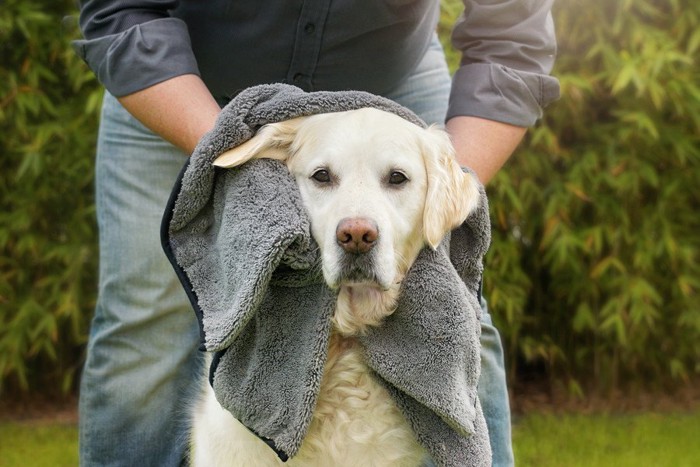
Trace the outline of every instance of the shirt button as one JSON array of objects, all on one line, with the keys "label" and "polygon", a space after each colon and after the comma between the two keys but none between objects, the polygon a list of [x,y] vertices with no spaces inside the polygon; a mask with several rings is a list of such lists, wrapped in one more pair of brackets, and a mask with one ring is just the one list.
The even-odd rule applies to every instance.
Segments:
[{"label": "shirt button", "polygon": [[315,24],[313,23],[307,23],[304,28],[305,33],[311,35],[309,34],[313,34],[315,30]]}]

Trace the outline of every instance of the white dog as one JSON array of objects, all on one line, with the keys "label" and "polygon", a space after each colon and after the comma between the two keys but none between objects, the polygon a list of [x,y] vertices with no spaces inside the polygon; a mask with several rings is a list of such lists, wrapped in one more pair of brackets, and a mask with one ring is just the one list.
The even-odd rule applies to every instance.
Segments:
[{"label": "white dog", "polygon": [[207,382],[193,414],[191,463],[196,466],[419,466],[427,455],[387,392],[372,376],[355,338],[369,326],[381,326],[382,319],[393,312],[402,279],[424,245],[436,247],[447,232],[462,223],[475,206],[478,198],[477,184],[471,175],[463,173],[455,161],[451,143],[446,133],[438,128],[423,129],[393,114],[374,109],[362,109],[300,118],[264,126],[254,138],[218,157],[214,164],[225,168],[239,165],[254,158],[271,158],[285,161],[296,180],[311,221],[312,235],[320,247],[324,278],[328,286],[339,291],[325,371],[311,424],[298,454],[286,463],[281,462],[273,451],[220,406]]}]

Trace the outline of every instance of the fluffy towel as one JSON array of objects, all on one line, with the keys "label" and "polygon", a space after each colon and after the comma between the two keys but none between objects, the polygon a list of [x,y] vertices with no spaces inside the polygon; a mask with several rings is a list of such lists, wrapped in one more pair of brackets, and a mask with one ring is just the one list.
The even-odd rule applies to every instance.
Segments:
[{"label": "fluffy towel", "polygon": [[[204,137],[185,166],[175,186],[163,220],[163,246],[189,296],[200,323],[202,348],[216,353],[209,377],[220,404],[272,447],[283,460],[297,453],[310,423],[326,359],[331,317],[337,295],[323,283],[319,256],[295,181],[280,161],[256,160],[234,169],[213,168],[212,162],[219,154],[250,139],[265,124],[307,115],[372,107],[391,112],[419,126],[426,127],[413,113],[389,100],[363,92],[305,92],[293,86],[278,84],[253,87],[241,92],[222,111],[213,130]],[[479,343],[480,327],[479,285],[483,258],[491,237],[486,198],[482,188],[479,209],[436,250],[424,249],[405,278],[396,312],[361,339],[369,365],[387,388],[434,460],[441,466],[490,465],[491,454],[486,425],[477,395],[480,361]]]}]

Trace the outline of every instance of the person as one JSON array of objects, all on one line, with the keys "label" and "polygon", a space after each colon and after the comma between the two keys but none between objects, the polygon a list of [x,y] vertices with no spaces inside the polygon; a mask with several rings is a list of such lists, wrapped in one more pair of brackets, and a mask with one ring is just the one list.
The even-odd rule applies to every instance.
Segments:
[{"label": "person", "polygon": [[[221,0],[81,0],[80,23],[84,38],[73,45],[107,90],[104,97],[96,156],[96,203],[100,247],[99,290],[80,387],[80,457],[82,465],[180,465],[186,454],[186,402],[200,368],[197,325],[186,296],[159,246],[159,228],[165,204],[181,167],[204,133],[211,129],[221,108],[236,92],[252,85],[276,82],[291,83],[305,90],[362,90],[385,96],[413,110],[427,123],[446,124],[461,164],[472,168],[486,184],[501,167],[548,104],[559,96],[558,80],[550,76],[556,45],[550,9],[553,0],[464,0],[465,11],[454,27],[452,42],[462,53],[461,65],[451,79],[436,32],[440,6],[437,0],[304,0],[237,1]],[[509,411],[501,342],[484,304],[482,324],[482,369],[479,392],[489,429],[494,465],[513,465]]]}]

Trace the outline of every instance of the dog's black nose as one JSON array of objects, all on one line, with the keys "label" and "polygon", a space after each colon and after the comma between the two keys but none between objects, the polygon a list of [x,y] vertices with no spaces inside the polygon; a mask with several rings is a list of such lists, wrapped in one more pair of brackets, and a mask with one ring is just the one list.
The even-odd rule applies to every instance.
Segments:
[{"label": "dog's black nose", "polygon": [[362,218],[346,218],[339,221],[336,231],[337,242],[346,252],[356,254],[365,253],[371,250],[376,243],[378,236],[378,229],[376,223],[370,219]]}]

